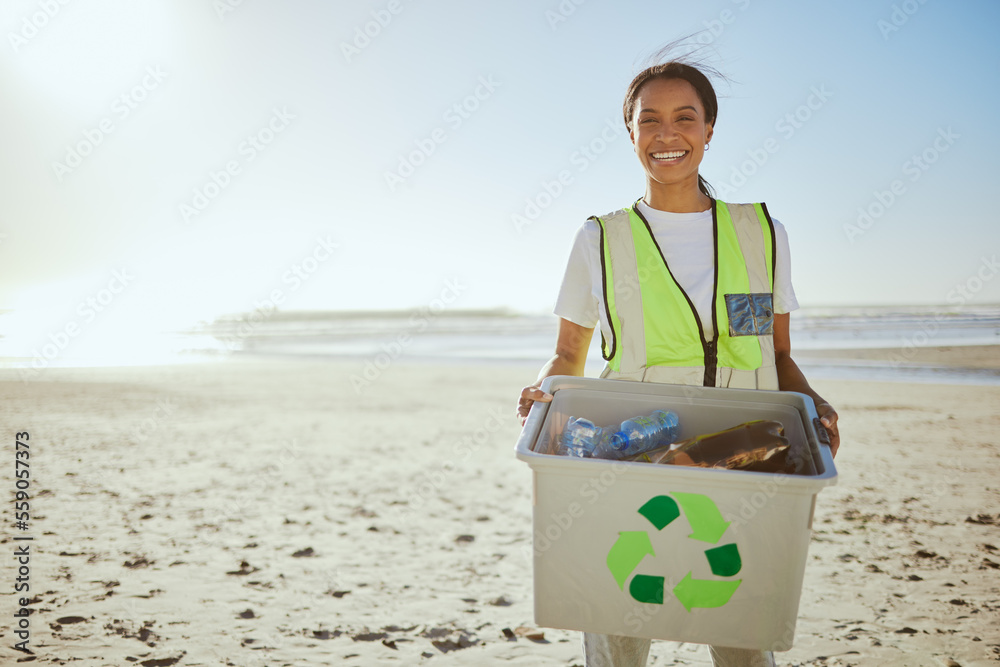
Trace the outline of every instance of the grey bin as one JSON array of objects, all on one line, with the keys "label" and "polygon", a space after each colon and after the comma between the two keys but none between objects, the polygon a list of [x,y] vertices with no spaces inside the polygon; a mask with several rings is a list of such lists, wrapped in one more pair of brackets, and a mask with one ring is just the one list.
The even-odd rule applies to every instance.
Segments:
[{"label": "grey bin", "polygon": [[[540,626],[754,649],[787,650],[792,646],[816,496],[823,487],[836,483],[837,474],[829,447],[820,441],[814,422],[817,416],[811,398],[800,393],[700,387],[561,376],[546,378],[541,387],[553,395],[551,404],[535,402],[516,445],[516,456],[531,467],[533,479],[533,541],[528,555],[533,564],[536,623]],[[756,418],[780,421],[801,464],[803,474],[790,475],[568,457],[548,454],[570,416],[585,417],[600,425],[610,425],[658,409],[671,409],[680,416],[680,439],[722,430]]]}]

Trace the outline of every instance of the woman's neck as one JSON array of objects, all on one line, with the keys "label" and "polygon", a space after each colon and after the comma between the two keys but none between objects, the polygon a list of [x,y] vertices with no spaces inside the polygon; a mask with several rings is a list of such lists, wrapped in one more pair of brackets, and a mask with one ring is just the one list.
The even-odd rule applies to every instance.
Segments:
[{"label": "woman's neck", "polygon": [[678,213],[701,212],[710,208],[712,199],[698,189],[688,184],[667,184],[647,182],[646,192],[643,199],[652,209]]}]

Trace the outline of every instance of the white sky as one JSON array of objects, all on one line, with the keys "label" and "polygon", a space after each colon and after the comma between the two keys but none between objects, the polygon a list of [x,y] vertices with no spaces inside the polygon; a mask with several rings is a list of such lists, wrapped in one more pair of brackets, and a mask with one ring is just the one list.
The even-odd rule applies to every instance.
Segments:
[{"label": "white sky", "polygon": [[[795,288],[802,304],[946,303],[957,285],[980,286],[964,300],[974,305],[1000,302],[1000,281],[984,268],[1000,249],[996,207],[984,205],[996,178],[1000,5],[994,2],[906,2],[766,3],[756,0],[674,3],[579,1],[425,2],[240,1],[7,0],[0,11],[0,141],[0,263],[0,309],[14,310],[2,334],[29,344],[72,322],[84,324],[80,304],[101,294],[118,269],[134,277],[97,318],[106,329],[172,328],[246,309],[278,288],[291,309],[382,309],[419,307],[439,295],[449,279],[466,286],[456,307],[551,311],[573,235],[586,216],[616,209],[640,197],[645,183],[625,133],[603,132],[608,122],[620,129],[621,96],[645,57],[675,37],[703,29],[731,83],[719,85],[721,106],[714,141],[701,170],[725,200],[765,202],[790,233]],[[564,169],[573,179],[531,225],[518,231],[511,218]],[[181,209],[231,161],[240,169],[188,224]],[[844,230],[897,179],[898,196],[864,233],[851,239]],[[435,148],[400,186],[390,189],[385,177],[421,144]],[[741,187],[730,190],[735,169],[766,146],[778,147]],[[69,173],[57,166],[82,141],[84,151],[102,123],[111,129]],[[348,58],[343,49],[367,26],[377,34]],[[937,160],[922,172],[907,168],[907,161],[926,150]],[[319,240],[338,245],[328,260],[312,262]],[[778,121],[797,111],[810,117],[792,132]],[[255,152],[244,141],[257,134],[271,142]],[[591,161],[577,151],[591,143],[602,151]],[[448,110],[464,101],[473,109],[461,117]],[[294,270],[304,263],[316,269],[295,281]],[[575,10],[555,23],[559,7]]]}]

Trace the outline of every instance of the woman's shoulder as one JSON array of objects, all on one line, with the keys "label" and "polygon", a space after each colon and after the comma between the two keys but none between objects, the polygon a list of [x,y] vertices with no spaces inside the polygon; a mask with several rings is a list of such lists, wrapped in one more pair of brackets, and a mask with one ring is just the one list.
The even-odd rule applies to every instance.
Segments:
[{"label": "woman's shoulder", "polygon": [[723,202],[727,207],[738,206],[755,206],[760,205],[765,212],[769,220],[772,222],[776,229],[780,229],[784,233],[784,225],[776,218],[772,214],[770,209],[765,202],[751,202],[747,203],[735,202]]},{"label": "woman's shoulder", "polygon": [[585,231],[589,234],[600,234],[601,225],[613,224],[628,220],[630,211],[629,207],[624,207],[606,213],[591,215],[584,221],[580,228],[581,233]]},{"label": "woman's shoulder", "polygon": [[631,207],[625,206],[608,212],[604,214],[590,217],[598,217],[604,219],[621,216],[627,216],[632,209]]},{"label": "woman's shoulder", "polygon": [[601,217],[603,220],[603,216],[593,216],[583,221],[582,225],[578,229],[576,235],[576,239],[578,243],[583,242],[592,245],[598,244],[601,232],[597,217]]}]

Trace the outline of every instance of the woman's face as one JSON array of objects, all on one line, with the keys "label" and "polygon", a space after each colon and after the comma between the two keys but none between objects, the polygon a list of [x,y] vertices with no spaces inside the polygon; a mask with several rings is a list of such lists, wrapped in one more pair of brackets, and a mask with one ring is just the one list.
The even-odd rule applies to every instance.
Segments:
[{"label": "woman's face", "polygon": [[697,190],[698,170],[704,154],[704,146],[712,138],[713,128],[706,121],[702,103],[693,86],[683,79],[653,79],[642,86],[637,97],[630,136],[636,153],[650,181],[666,185],[682,184],[689,181]]}]

